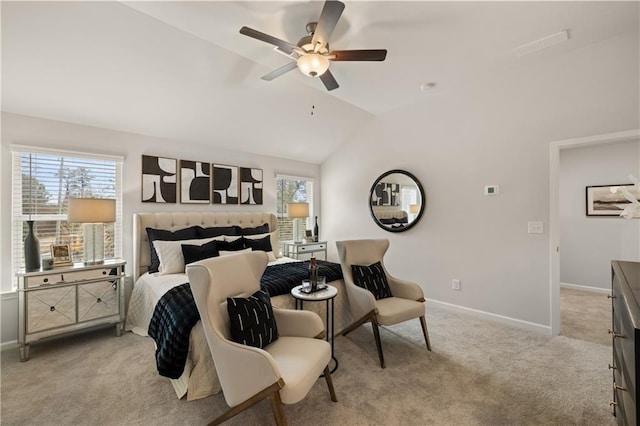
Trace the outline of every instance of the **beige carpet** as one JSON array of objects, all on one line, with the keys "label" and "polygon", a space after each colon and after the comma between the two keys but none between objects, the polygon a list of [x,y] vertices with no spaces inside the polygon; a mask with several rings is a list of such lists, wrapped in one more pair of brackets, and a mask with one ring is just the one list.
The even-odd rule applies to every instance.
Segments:
[{"label": "beige carpet", "polygon": [[608,299],[606,294],[587,291],[564,287],[561,287],[560,292],[561,323],[560,334],[568,337],[606,345],[611,345],[611,337],[608,333],[609,328],[611,328],[612,314],[612,304],[610,299]]},{"label": "beige carpet", "polygon": [[[336,340],[336,354],[341,365],[333,375],[338,403],[330,402],[325,380],[318,380],[306,400],[284,408],[290,425],[615,425],[608,406],[611,395],[611,376],[606,367],[612,356],[610,346],[562,336],[551,337],[438,309],[430,309],[427,315],[433,351],[427,353],[417,320],[381,332],[387,367],[380,369],[370,328],[366,326]],[[1,353],[1,423],[8,425],[202,425],[227,409],[222,394],[192,402],[178,401],[169,382],[154,371],[152,340],[129,333],[117,339],[111,328],[82,335],[33,345],[29,362],[19,363],[17,349]],[[269,404],[264,401],[226,424],[232,425],[274,424]]]}]

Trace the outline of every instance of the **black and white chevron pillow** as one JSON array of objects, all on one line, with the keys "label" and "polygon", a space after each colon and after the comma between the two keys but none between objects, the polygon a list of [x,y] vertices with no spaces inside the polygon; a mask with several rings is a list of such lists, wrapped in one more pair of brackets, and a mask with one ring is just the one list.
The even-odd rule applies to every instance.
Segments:
[{"label": "black and white chevron pillow", "polygon": [[392,297],[391,291],[384,270],[380,261],[368,266],[360,265],[351,265],[353,280],[355,284],[371,292],[374,296],[376,300],[385,298]]},{"label": "black and white chevron pillow", "polygon": [[227,298],[227,310],[229,315],[231,340],[235,342],[259,348],[263,348],[278,339],[278,332],[269,296],[264,290],[259,290],[251,296],[247,298]]}]

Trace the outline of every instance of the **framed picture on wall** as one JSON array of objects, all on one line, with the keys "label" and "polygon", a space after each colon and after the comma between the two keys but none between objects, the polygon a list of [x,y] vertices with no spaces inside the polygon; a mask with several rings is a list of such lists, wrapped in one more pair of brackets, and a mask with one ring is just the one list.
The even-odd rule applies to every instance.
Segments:
[{"label": "framed picture on wall", "polygon": [[634,190],[634,184],[624,184],[620,185],[608,185],[586,186],[586,216],[619,217],[626,205],[632,204],[625,197],[619,189],[623,187],[635,195],[636,199],[640,200],[640,193]]},{"label": "framed picture on wall", "polygon": [[159,203],[176,203],[177,197],[177,159],[142,155],[142,202]]},{"label": "framed picture on wall", "polygon": [[210,192],[211,184],[210,163],[200,162],[196,161],[180,160],[180,181],[181,185],[180,192],[180,203],[210,204]]},{"label": "framed picture on wall", "polygon": [[263,205],[263,170],[255,168],[248,168],[240,167],[240,204],[259,205]]},{"label": "framed picture on wall", "polygon": [[238,196],[239,183],[238,176],[238,167],[218,164],[212,164],[212,179],[213,183],[212,196],[212,204],[229,204],[234,205],[238,204],[239,197]]}]

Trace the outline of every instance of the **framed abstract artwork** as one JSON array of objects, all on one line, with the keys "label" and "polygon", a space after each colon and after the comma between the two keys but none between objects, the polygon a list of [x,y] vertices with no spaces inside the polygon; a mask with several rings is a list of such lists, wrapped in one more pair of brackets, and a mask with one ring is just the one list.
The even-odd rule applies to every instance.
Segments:
[{"label": "framed abstract artwork", "polygon": [[177,197],[177,160],[175,159],[142,155],[142,202],[159,203],[176,203]]},{"label": "framed abstract artwork", "polygon": [[257,205],[263,205],[263,169],[248,168],[240,167],[240,204]]},{"label": "framed abstract artwork", "polygon": [[374,191],[372,191],[371,198],[371,206],[400,206],[400,183],[391,183],[379,182],[375,187]]},{"label": "framed abstract artwork", "polygon": [[196,161],[180,160],[180,203],[210,204],[211,172],[211,164]]},{"label": "framed abstract artwork", "polygon": [[238,195],[238,187],[239,183],[238,178],[238,167],[218,164],[213,164],[212,167],[213,170],[212,175],[213,184],[212,197],[212,204],[222,204],[237,205],[239,200]]},{"label": "framed abstract artwork", "polygon": [[624,187],[640,201],[640,193],[636,192],[633,184],[623,184],[621,185],[610,185],[586,186],[586,216],[600,216],[619,217],[626,206],[632,204],[625,197],[619,189]]}]

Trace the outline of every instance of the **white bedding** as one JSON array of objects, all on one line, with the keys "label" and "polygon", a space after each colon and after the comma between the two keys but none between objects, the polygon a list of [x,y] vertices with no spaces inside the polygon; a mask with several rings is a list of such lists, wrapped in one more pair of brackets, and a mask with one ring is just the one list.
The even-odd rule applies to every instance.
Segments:
[{"label": "white bedding", "polygon": [[[220,392],[220,387],[201,323],[197,322],[190,335],[190,344],[188,357],[183,374],[179,379],[170,379],[178,398],[183,398],[186,394],[187,400],[199,399]],[[173,287],[186,283],[188,279],[186,273],[164,275],[145,273],[139,277],[134,286],[129,304],[125,328],[141,336],[148,336],[147,330],[157,303],[162,296]],[[338,295],[335,300],[335,330],[336,334],[346,328],[351,320],[343,280],[328,283],[338,288]],[[295,309],[295,304],[293,297],[289,295],[281,295],[270,298],[274,307],[289,309]],[[325,303],[305,303],[305,309],[317,312],[325,323]],[[290,258],[281,257],[276,260],[268,263],[271,265],[298,261]]]}]

